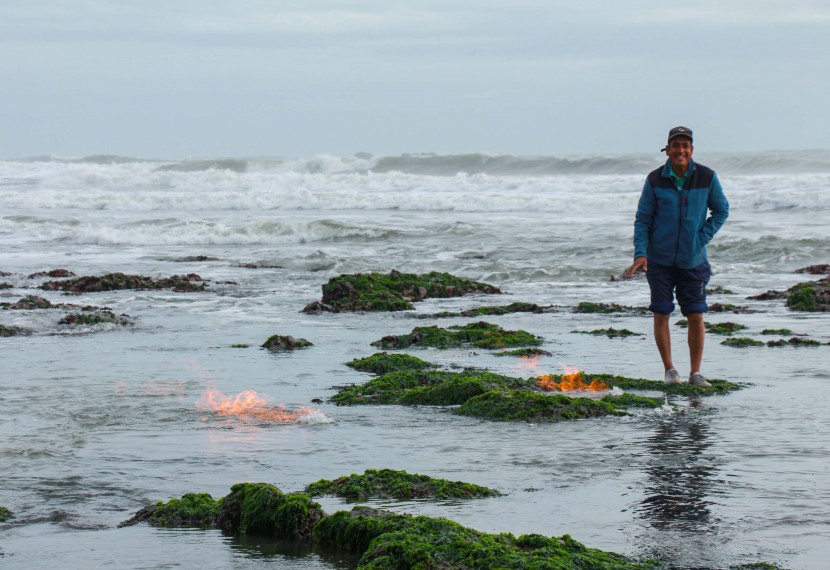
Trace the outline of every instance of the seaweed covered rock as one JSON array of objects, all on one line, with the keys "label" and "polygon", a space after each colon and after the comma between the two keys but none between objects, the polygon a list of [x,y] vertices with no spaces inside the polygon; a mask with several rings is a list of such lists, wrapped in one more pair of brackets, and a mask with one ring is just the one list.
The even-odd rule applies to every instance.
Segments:
[{"label": "seaweed covered rock", "polygon": [[597,336],[606,336],[610,338],[625,338],[631,336],[645,336],[641,333],[637,333],[626,329],[616,329],[611,327],[607,329],[598,329],[590,331],[572,331],[573,333],[580,334],[587,334]]},{"label": "seaweed covered rock", "polygon": [[301,542],[311,541],[312,529],[325,515],[319,504],[303,493],[292,493],[286,494],[276,487],[266,483],[238,483],[233,486],[229,495],[223,498],[217,517],[217,526],[225,532],[233,534],[243,533],[264,535]]},{"label": "seaweed covered rock", "polygon": [[382,375],[363,384],[343,387],[332,397],[332,401],[340,405],[367,404],[436,405],[458,405],[470,398],[495,389],[504,390],[532,390],[532,383],[528,380],[504,376],[490,372],[478,371],[455,372],[435,370],[400,370]]},{"label": "seaweed covered rock", "polygon": [[307,486],[305,491],[309,496],[332,495],[354,500],[364,500],[370,498],[391,498],[404,500],[425,498],[438,499],[488,497],[502,495],[498,491],[474,484],[431,477],[420,474],[410,474],[405,471],[386,469],[376,470],[368,469],[361,475],[354,474],[331,480],[322,479]]},{"label": "seaweed covered rock", "polygon": [[368,372],[380,375],[400,370],[422,370],[432,368],[436,368],[436,366],[419,358],[406,354],[381,352],[368,357],[353,360],[345,364],[359,371]]},{"label": "seaweed covered rock", "polygon": [[362,554],[358,567],[362,569],[413,568],[498,568],[547,569],[588,568],[612,570],[644,570],[660,567],[657,563],[649,562],[637,563],[619,554],[589,548],[566,535],[555,537],[536,535],[489,534],[470,529],[447,519],[430,517],[392,514],[364,507],[357,507],[350,512],[340,511],[324,519],[313,532],[318,543]]},{"label": "seaweed covered rock", "polygon": [[5,522],[9,520],[14,516],[12,512],[8,509],[4,507],[0,506],[0,522]]},{"label": "seaweed covered rock", "polygon": [[[746,384],[738,384],[720,379],[706,378],[712,386],[707,388],[684,383],[675,385],[666,383],[661,380],[651,380],[639,378],[630,378],[608,374],[594,374],[584,373],[585,381],[600,381],[612,388],[616,387],[625,390],[654,391],[663,392],[667,394],[689,395],[694,394],[705,396],[729,393],[743,388]],[[556,377],[558,375],[550,375]]]},{"label": "seaweed covered rock", "polygon": [[158,501],[156,504],[145,507],[140,510],[130,519],[119,524],[119,527],[129,526],[143,522],[156,526],[175,528],[185,527],[210,528],[216,526],[216,518],[219,511],[221,500],[216,500],[208,493],[188,493],[179,498],[174,498],[167,502]]},{"label": "seaweed covered rock", "polygon": [[823,274],[826,275],[830,275],[830,264],[816,264],[795,270],[795,273],[806,274],[819,275]]},{"label": "seaweed covered rock", "polygon": [[552,353],[538,348],[519,348],[521,349],[507,350],[503,350],[496,353],[493,355],[499,357],[512,356],[522,358],[536,358],[544,356],[552,356]]},{"label": "seaweed covered rock", "polygon": [[812,312],[826,312],[830,311],[830,276],[821,280],[798,284],[787,290],[786,303],[788,308],[795,311]]},{"label": "seaweed covered rock", "polygon": [[410,310],[414,308],[413,303],[429,298],[441,298],[456,297],[474,293],[498,294],[502,292],[497,287],[484,283],[463,279],[447,273],[432,272],[427,274],[407,274],[393,270],[389,274],[373,273],[342,275],[332,278],[322,286],[322,300],[308,305],[303,311],[309,313],[331,312],[394,311]]},{"label": "seaweed covered rock", "polygon": [[67,269],[61,268],[47,271],[37,272],[29,275],[28,278],[30,279],[45,278],[45,277],[52,278],[68,278],[75,277],[75,273]]},{"label": "seaweed covered rock", "polygon": [[313,346],[314,344],[304,338],[296,339],[292,336],[276,335],[272,335],[260,346],[274,352],[289,351]]},{"label": "seaweed covered rock", "polygon": [[53,304],[48,300],[42,297],[34,295],[28,295],[14,303],[2,302],[0,305],[4,310],[35,310],[56,308],[57,306]]},{"label": "seaweed covered rock", "polygon": [[152,290],[171,289],[178,292],[202,291],[206,288],[201,277],[195,274],[183,275],[157,279],[145,276],[131,275],[120,273],[111,273],[101,276],[87,276],[59,281],[48,281],[42,284],[41,288],[45,290],[57,291],[57,290],[74,293],[86,293],[129,289],[138,290]]},{"label": "seaweed covered rock", "polygon": [[29,331],[20,327],[14,326],[8,326],[0,324],[0,337],[8,337],[29,334]]},{"label": "seaweed covered rock", "polygon": [[606,314],[619,313],[636,314],[636,315],[649,313],[648,309],[643,307],[624,306],[614,303],[603,303],[589,302],[580,302],[574,310],[577,313],[595,313]]},{"label": "seaweed covered rock", "polygon": [[586,398],[571,397],[560,394],[544,394],[537,392],[515,391],[498,391],[494,390],[466,400],[455,412],[460,415],[475,417],[491,420],[504,421],[554,422],[612,415],[627,415],[625,410],[608,401],[603,401]]},{"label": "seaweed covered rock", "polygon": [[105,309],[103,310],[91,310],[67,315],[58,322],[57,324],[77,326],[92,326],[100,324],[111,324],[125,326],[133,323],[128,315],[117,315],[111,311]]},{"label": "seaweed covered rock", "polygon": [[458,347],[466,345],[487,349],[495,349],[507,347],[530,346],[537,346],[542,343],[542,339],[523,330],[509,331],[497,325],[481,321],[479,322],[452,326],[445,329],[436,326],[424,327],[415,327],[409,334],[384,336],[381,340],[371,342],[372,346],[377,346],[384,349],[403,349],[412,346],[422,347],[445,348]]},{"label": "seaweed covered rock", "polygon": [[541,306],[537,304],[525,302],[516,302],[503,306],[485,306],[453,312],[445,311],[433,314],[416,315],[420,318],[478,317],[497,315],[502,315],[523,312],[539,314],[552,312],[555,310],[553,306]]}]

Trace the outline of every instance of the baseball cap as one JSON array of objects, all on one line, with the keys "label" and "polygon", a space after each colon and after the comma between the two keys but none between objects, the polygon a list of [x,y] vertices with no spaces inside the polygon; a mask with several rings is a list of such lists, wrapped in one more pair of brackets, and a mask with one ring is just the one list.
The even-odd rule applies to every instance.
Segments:
[{"label": "baseball cap", "polygon": [[[680,136],[684,136],[689,138],[693,143],[693,134],[692,130],[686,127],[682,126],[673,127],[669,132],[667,141],[670,142],[674,138]],[[661,150],[663,153],[668,147],[668,145]]]}]

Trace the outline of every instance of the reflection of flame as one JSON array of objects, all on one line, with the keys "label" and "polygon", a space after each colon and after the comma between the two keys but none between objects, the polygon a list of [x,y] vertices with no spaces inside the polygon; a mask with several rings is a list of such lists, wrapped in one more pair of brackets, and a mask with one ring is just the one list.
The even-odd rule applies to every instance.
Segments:
[{"label": "reflection of flame", "polygon": [[519,358],[519,365],[516,369],[516,372],[523,375],[536,372],[541,362],[542,355],[521,355]]},{"label": "reflection of flame", "polygon": [[570,367],[566,367],[565,372],[558,383],[552,375],[538,376],[536,384],[540,387],[549,391],[561,391],[565,392],[576,391],[608,391],[610,388],[607,384],[595,379],[588,383],[585,382],[584,373],[575,368]]},{"label": "reflection of flame", "polygon": [[210,387],[202,396],[201,400],[197,403],[197,407],[202,410],[214,411],[221,416],[227,416],[250,417],[268,421],[284,423],[296,423],[311,415],[322,416],[322,412],[301,406],[297,411],[290,411],[280,406],[268,405],[254,390],[246,390],[233,397],[224,395],[220,391]]}]

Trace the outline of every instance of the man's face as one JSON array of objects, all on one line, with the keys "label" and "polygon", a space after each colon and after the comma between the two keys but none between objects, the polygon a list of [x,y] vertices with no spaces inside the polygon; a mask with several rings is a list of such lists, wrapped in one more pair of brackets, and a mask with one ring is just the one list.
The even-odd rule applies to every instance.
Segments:
[{"label": "man's face", "polygon": [[668,144],[666,152],[675,171],[684,172],[688,168],[693,152],[693,146],[691,140],[684,136],[679,136],[672,139]]}]

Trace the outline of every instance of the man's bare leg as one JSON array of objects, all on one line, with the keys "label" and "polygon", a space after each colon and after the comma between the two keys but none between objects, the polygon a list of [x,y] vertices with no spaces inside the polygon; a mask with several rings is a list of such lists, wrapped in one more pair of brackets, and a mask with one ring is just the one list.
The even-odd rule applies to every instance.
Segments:
[{"label": "man's bare leg", "polygon": [[690,356],[690,373],[700,372],[702,361],[705,338],[705,327],[702,313],[687,314],[688,326],[688,341]]},{"label": "man's bare leg", "polygon": [[666,370],[674,368],[671,349],[671,339],[669,327],[669,314],[653,313],[654,321],[654,336],[657,347],[665,369]]}]

